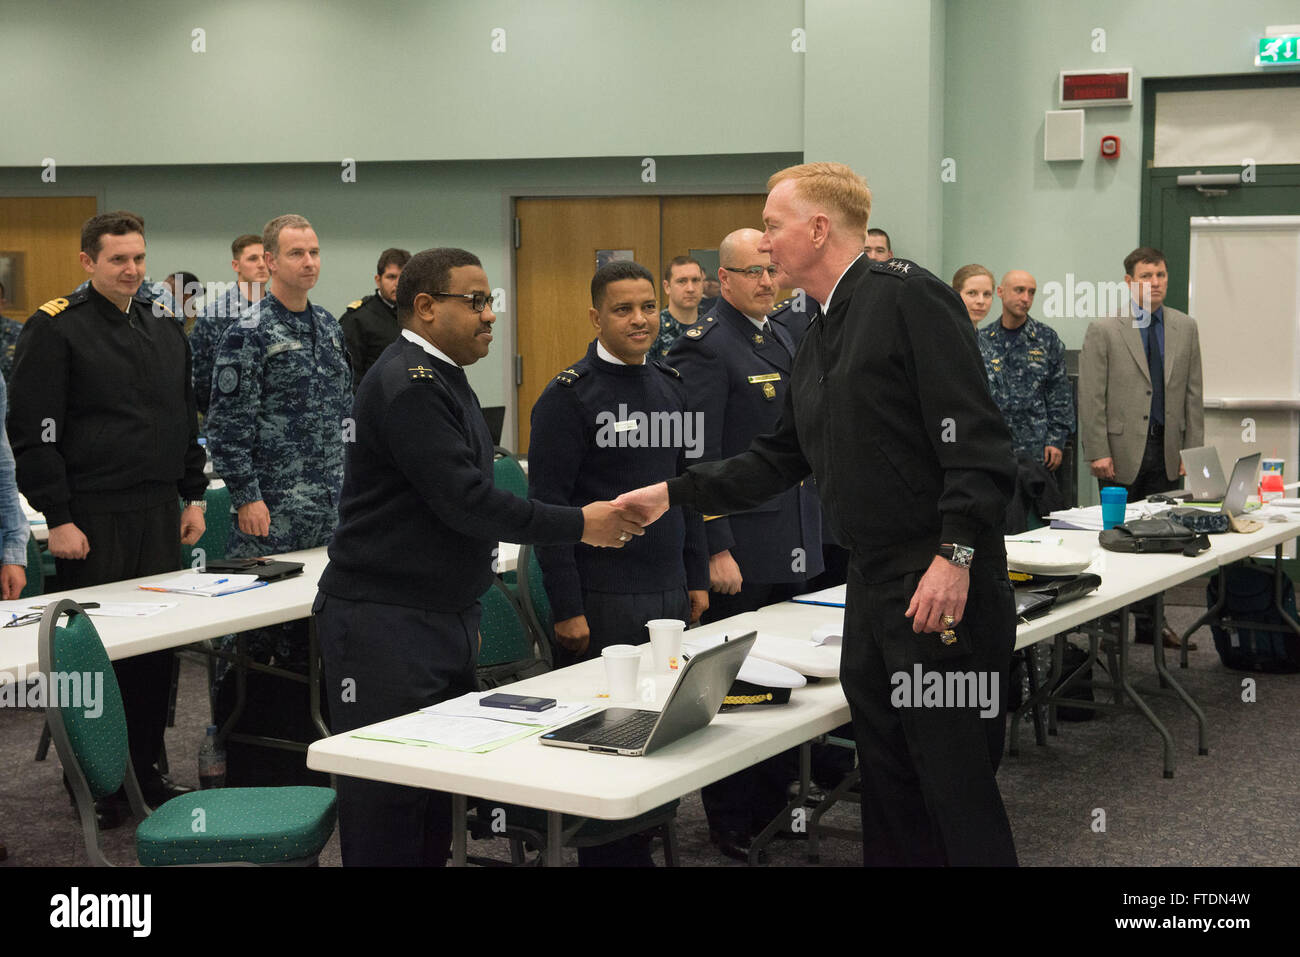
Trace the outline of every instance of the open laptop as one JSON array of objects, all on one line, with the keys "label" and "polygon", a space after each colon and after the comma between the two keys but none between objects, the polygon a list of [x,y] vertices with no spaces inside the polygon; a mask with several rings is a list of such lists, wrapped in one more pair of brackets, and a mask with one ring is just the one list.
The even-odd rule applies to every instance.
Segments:
[{"label": "open laptop", "polygon": [[719,709],[758,633],[750,632],[740,637],[726,641],[689,658],[661,712],[613,707],[541,735],[541,744],[631,756],[640,756],[664,746],[708,725]]},{"label": "open laptop", "polygon": [[1228,488],[1228,484],[1221,467],[1219,454],[1216,447],[1208,446],[1181,450],[1181,455],[1186,475],[1187,494],[1185,499],[1195,502],[1217,502],[1222,501]]},{"label": "open laptop", "polygon": [[1254,453],[1238,459],[1228,482],[1221,509],[1222,513],[1231,516],[1241,515],[1245,510],[1248,495],[1256,486],[1256,478],[1262,453]]}]

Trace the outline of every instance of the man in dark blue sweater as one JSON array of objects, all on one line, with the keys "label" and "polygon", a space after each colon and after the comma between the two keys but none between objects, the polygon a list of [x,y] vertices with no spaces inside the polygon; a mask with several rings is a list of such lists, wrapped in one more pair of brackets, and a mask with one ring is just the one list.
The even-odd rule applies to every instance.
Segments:
[{"label": "man in dark blue sweater", "polygon": [[[529,494],[539,500],[559,507],[612,498],[624,489],[674,476],[702,452],[703,433],[687,408],[686,392],[673,368],[646,358],[657,337],[659,321],[653,275],[638,263],[622,261],[603,265],[592,278],[589,318],[597,333],[585,356],[556,376],[533,407],[529,453]],[[648,529],[647,534],[616,554],[582,545],[552,545],[537,548],[558,642],[576,661],[595,657],[608,645],[645,643],[645,622],[656,619],[698,620],[708,606],[708,557],[702,517],[692,509],[678,509]],[[639,834],[597,847],[578,849],[582,866],[651,866],[648,836]]]},{"label": "man in dark blue sweater", "polygon": [[[654,283],[649,271],[634,262],[615,262],[602,267],[593,277],[590,319],[598,334],[584,357],[555,377],[534,406],[529,453],[529,495],[553,505],[575,505],[611,498],[624,490],[676,475],[702,452],[703,434],[687,410],[686,393],[675,370],[645,357],[655,340],[658,321]],[[645,642],[645,621],[662,618],[696,621],[708,606],[708,561],[702,517],[694,511],[678,510],[648,529],[646,536],[615,554],[580,545],[539,546],[537,551],[560,645],[581,660],[597,656],[606,645]]]},{"label": "man in dark blue sweater", "polygon": [[[385,350],[359,389],[354,406],[355,434],[346,451],[339,521],[315,605],[333,733],[346,732],[475,690],[480,596],[492,581],[492,552],[499,541],[619,547],[643,531],[637,522],[602,501],[578,509],[521,499],[494,486],[493,442],[463,368],[486,356],[492,337],[491,288],[478,258],[465,250],[441,248],[419,252],[403,269],[396,293],[402,336]],[[340,776],[338,786],[342,858],[345,865],[443,865],[451,837],[450,799],[447,794]]]}]

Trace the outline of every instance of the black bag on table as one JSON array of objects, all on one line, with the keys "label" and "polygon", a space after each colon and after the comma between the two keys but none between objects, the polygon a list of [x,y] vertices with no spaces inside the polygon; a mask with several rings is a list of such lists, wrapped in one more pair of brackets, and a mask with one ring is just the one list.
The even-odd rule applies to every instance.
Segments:
[{"label": "black bag on table", "polygon": [[1165,517],[1134,520],[1100,532],[1099,541],[1102,547],[1112,551],[1130,553],[1181,553],[1188,557],[1193,557],[1210,547],[1208,536],[1194,532],[1181,523]]}]

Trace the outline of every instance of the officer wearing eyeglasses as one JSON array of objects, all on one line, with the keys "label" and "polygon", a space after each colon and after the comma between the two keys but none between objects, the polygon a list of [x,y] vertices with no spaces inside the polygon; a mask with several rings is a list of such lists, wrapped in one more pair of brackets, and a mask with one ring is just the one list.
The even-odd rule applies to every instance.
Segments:
[{"label": "officer wearing eyeglasses", "polygon": [[[439,248],[418,252],[402,270],[395,295],[403,330],[362,380],[355,399],[356,442],[348,444],[339,522],[315,604],[332,731],[339,734],[475,691],[481,596],[493,580],[492,551],[499,541],[541,544],[575,543],[620,548],[644,531],[634,517],[603,501],[577,508],[522,499],[494,486],[493,442],[465,368],[488,355],[495,321],[487,277],[477,256],[463,249]],[[445,863],[451,839],[451,800],[446,793],[342,776],[338,780],[341,854],[344,866],[436,866]]]},{"label": "officer wearing eyeglasses", "polygon": [[[743,451],[757,436],[774,431],[782,411],[796,349],[785,325],[766,321],[776,297],[776,270],[767,254],[756,250],[763,233],[743,228],[726,235],[719,247],[721,297],[712,312],[687,330],[671,347],[666,362],[678,370],[687,392],[690,412],[702,418],[704,437],[702,462],[724,459]],[[705,516],[711,591],[707,623],[787,599],[806,590],[806,580],[823,572],[820,502],[811,481],[788,490],[749,511],[725,516]],[[703,797],[713,839],[725,855],[745,859],[751,837],[784,807],[789,768],[774,761],[704,788]]]}]

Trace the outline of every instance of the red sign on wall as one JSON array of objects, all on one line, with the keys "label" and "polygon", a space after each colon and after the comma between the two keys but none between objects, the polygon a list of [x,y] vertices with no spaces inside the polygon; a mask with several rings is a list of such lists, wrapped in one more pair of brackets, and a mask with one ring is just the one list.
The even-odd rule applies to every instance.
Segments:
[{"label": "red sign on wall", "polygon": [[1060,71],[1060,102],[1063,107],[1132,105],[1132,69],[1108,71]]}]

